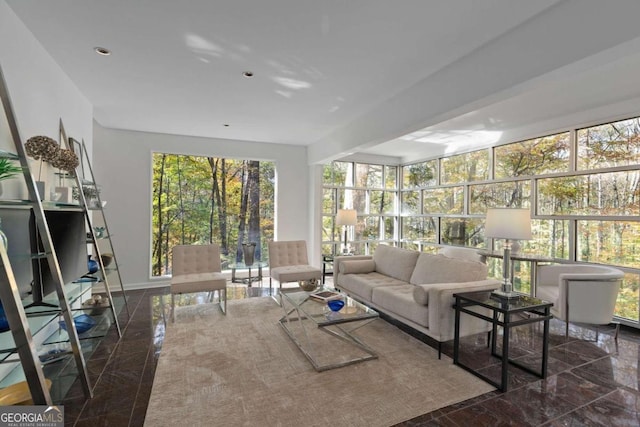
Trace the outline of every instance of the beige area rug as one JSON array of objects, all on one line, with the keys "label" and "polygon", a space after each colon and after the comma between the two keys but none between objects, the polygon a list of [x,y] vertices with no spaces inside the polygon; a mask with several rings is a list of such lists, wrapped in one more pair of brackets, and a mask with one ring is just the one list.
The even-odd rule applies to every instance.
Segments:
[{"label": "beige area rug", "polygon": [[[176,324],[168,324],[145,421],[145,426],[348,426],[388,426],[495,389],[491,386],[452,364],[452,360],[445,356],[438,360],[437,351],[382,320],[377,319],[356,331],[356,335],[379,354],[377,359],[318,373],[277,322],[284,312],[270,297],[228,301],[228,316],[222,315],[217,304],[204,304],[178,308]],[[310,337],[319,347],[338,358],[351,350],[339,340],[315,329]]]}]

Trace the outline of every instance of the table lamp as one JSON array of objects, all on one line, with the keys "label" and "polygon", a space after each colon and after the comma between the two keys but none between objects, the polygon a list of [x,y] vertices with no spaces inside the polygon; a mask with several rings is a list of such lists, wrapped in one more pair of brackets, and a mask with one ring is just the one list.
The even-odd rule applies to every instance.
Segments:
[{"label": "table lamp", "polygon": [[347,241],[347,235],[348,227],[356,225],[357,218],[357,214],[355,209],[339,209],[337,213],[336,220],[336,226],[344,226],[344,240],[343,253],[345,254],[349,253]]},{"label": "table lamp", "polygon": [[497,239],[505,239],[503,261],[503,282],[501,290],[493,292],[493,295],[506,299],[518,297],[517,293],[513,292],[513,286],[511,282],[511,272],[510,261],[512,240],[528,240],[532,239],[530,209],[498,208],[491,208],[487,210],[485,226],[485,237]]}]

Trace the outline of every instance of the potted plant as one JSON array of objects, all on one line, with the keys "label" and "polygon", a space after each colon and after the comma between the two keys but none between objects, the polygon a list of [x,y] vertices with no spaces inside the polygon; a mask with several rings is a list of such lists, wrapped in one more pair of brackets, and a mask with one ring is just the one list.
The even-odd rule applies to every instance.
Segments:
[{"label": "potted plant", "polygon": [[[17,175],[22,172],[22,168],[20,166],[16,166],[11,159],[5,158],[0,158],[0,196],[2,193],[2,187],[1,185],[3,180],[9,179]],[[7,250],[7,238],[1,228],[1,217],[0,219],[0,242]],[[1,302],[0,305],[1,308]]]},{"label": "potted plant", "polygon": [[22,167],[15,164],[13,160],[6,158],[0,158],[0,196],[2,193],[2,188],[1,184],[3,180],[9,179],[14,177],[23,171]]},{"label": "potted plant", "polygon": [[0,181],[11,178],[22,172],[22,167],[15,165],[13,160],[6,158],[0,158]]},{"label": "potted plant", "polygon": [[[97,206],[98,198],[100,190],[97,186],[93,185],[82,185],[82,191],[84,195],[86,201],[88,205],[93,207]],[[78,188],[74,187],[72,191],[72,195],[74,200],[80,200],[80,194]]]}]

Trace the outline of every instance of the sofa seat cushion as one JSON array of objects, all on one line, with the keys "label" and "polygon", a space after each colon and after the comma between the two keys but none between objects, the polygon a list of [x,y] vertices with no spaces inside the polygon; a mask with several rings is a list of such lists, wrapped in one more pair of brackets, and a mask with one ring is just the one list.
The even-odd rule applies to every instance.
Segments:
[{"label": "sofa seat cushion", "polygon": [[416,251],[393,247],[385,245],[380,245],[374,250],[373,259],[375,261],[376,271],[380,273],[405,282],[409,282],[412,272],[416,266],[416,262],[420,253]]},{"label": "sofa seat cushion", "polygon": [[487,275],[487,266],[480,262],[470,261],[461,259],[451,258],[441,255],[435,255],[427,253],[421,253],[411,276],[409,282],[415,285],[422,284],[447,283],[460,283],[486,279]]},{"label": "sofa seat cushion", "polygon": [[379,287],[408,285],[407,283],[376,272],[371,273],[361,274],[349,274],[341,275],[341,281],[340,286],[348,292],[352,293],[361,298],[366,302],[372,301],[372,290]]},{"label": "sofa seat cushion", "polygon": [[380,287],[373,289],[373,295],[372,302],[377,306],[384,308],[384,311],[393,313],[412,321],[423,327],[427,328],[429,319],[427,306],[417,304],[414,300],[413,295],[414,285],[407,285],[388,287]]},{"label": "sofa seat cushion", "polygon": [[173,276],[171,280],[171,293],[187,293],[200,292],[204,289],[225,289],[227,280],[223,274],[219,272],[210,272],[206,273],[194,273],[178,275]]},{"label": "sofa seat cushion", "polygon": [[282,283],[291,282],[302,280],[316,279],[320,280],[322,276],[322,273],[320,269],[307,265],[292,265],[290,266],[283,266],[270,269],[270,276]]}]

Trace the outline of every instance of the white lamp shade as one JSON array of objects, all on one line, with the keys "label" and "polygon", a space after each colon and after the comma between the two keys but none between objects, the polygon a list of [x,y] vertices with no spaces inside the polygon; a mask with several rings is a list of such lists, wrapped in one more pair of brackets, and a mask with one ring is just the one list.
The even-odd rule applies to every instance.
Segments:
[{"label": "white lamp shade", "polygon": [[357,214],[355,209],[339,209],[336,218],[336,226],[352,226],[356,225],[357,218]]},{"label": "white lamp shade", "polygon": [[532,240],[531,223],[530,209],[496,208],[492,208],[487,210],[485,226],[485,237],[515,240]]}]

